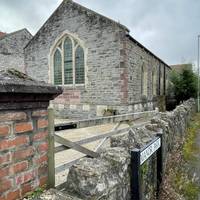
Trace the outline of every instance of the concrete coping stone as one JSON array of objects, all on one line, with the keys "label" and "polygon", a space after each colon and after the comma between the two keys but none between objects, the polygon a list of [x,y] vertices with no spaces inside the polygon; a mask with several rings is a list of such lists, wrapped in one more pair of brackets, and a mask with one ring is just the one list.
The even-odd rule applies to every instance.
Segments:
[{"label": "concrete coping stone", "polygon": [[62,93],[63,91],[61,87],[55,86],[52,85],[44,82],[40,82],[33,79],[27,75],[23,73],[12,68],[11,69],[3,70],[0,71],[0,93],[9,93],[13,94],[20,93],[25,94],[23,93],[38,94],[50,94],[54,95],[57,94],[57,95]]}]

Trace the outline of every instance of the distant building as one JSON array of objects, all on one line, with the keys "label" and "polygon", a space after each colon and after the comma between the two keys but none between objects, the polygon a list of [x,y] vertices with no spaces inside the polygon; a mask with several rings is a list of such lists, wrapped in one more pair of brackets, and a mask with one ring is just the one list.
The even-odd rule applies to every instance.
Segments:
[{"label": "distant building", "polygon": [[193,69],[193,65],[191,63],[187,63],[185,64],[181,64],[171,65],[172,70],[176,71],[176,72],[180,73],[185,69],[192,70]]},{"label": "distant building", "polygon": [[24,48],[30,40],[32,37],[32,36],[28,31],[27,29],[23,29],[12,33],[7,34],[2,32],[0,32],[0,69],[14,68],[18,70],[23,72],[25,67],[24,60]]},{"label": "distant building", "polygon": [[6,35],[6,33],[4,32],[0,32],[0,38]]}]

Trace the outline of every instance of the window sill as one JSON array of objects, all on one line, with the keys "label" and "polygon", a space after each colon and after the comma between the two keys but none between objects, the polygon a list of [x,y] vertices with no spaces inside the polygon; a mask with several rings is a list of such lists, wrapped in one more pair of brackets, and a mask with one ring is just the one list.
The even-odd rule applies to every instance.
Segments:
[{"label": "window sill", "polygon": [[57,85],[55,86],[59,86],[63,88],[64,89],[85,89],[85,84],[78,84],[74,85]]}]

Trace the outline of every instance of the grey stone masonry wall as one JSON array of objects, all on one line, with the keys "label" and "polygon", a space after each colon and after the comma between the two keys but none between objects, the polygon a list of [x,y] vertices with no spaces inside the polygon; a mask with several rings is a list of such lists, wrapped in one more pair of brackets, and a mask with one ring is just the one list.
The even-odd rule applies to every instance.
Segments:
[{"label": "grey stone masonry wall", "polygon": [[[126,75],[128,88],[127,86],[127,92],[128,104],[131,105],[142,103],[143,103],[144,100],[142,99],[143,95],[141,91],[142,73],[142,67],[144,67],[146,71],[147,75],[147,85],[144,85],[144,87],[147,87],[146,101],[149,102],[155,103],[155,96],[164,94],[164,82],[166,81],[164,73],[164,67],[166,70],[170,70],[170,68],[152,55],[143,48],[138,44],[130,39],[130,37],[124,36],[121,42],[121,44],[124,50],[121,54],[124,56],[121,56],[121,61],[122,59],[126,60],[124,61],[127,67]],[[156,81],[156,85],[153,85],[152,74],[153,71],[155,71]],[[153,90],[152,92],[153,87],[156,87],[156,94],[153,94]],[[154,104],[154,109],[156,105],[157,104]]]},{"label": "grey stone masonry wall", "polygon": [[[172,150],[176,142],[176,138],[184,138],[185,131],[193,113],[195,112],[195,101],[192,99],[186,101],[171,112],[160,113],[157,117],[152,118],[151,122],[143,127],[133,129],[127,133],[111,137],[111,147],[102,150],[100,157],[95,159],[87,158],[83,158],[76,164],[70,168],[65,188],[68,193],[75,198],[80,198],[84,200],[130,200],[130,150],[137,148],[141,148],[155,137],[158,132],[162,132],[163,136],[162,149],[163,147],[163,166],[165,166],[168,152]],[[153,156],[141,166],[142,176],[142,200],[150,200],[155,194],[157,180],[156,173],[156,157]]]},{"label": "grey stone masonry wall", "polygon": [[32,37],[32,36],[26,29],[22,29],[22,30],[17,31],[6,35],[2,37],[0,37],[0,70],[11,68],[14,68],[23,72],[24,72],[25,65],[24,62],[24,48]]},{"label": "grey stone masonry wall", "polygon": [[[47,82],[51,81],[52,68],[52,57],[51,52],[53,48],[58,42],[61,36],[68,34],[82,42],[85,49],[86,59],[86,81],[84,86],[63,86],[64,93],[58,97],[52,103],[56,112],[59,117],[86,118],[90,118],[96,116],[102,116],[105,110],[116,110],[118,114],[130,112],[135,112],[146,110],[151,110],[157,106],[152,100],[151,83],[151,76],[149,76],[148,85],[148,98],[146,102],[141,102],[141,62],[147,64],[149,74],[154,66],[159,76],[159,68],[160,60],[154,56],[147,50],[136,44],[127,37],[128,29],[122,25],[82,6],[70,0],[65,0],[57,9],[28,44],[25,49],[25,58],[26,72],[31,76],[37,79]],[[157,83],[160,84],[159,77]]]},{"label": "grey stone masonry wall", "polygon": [[50,59],[49,61],[50,50],[55,43],[55,40],[61,36],[64,32],[68,32],[81,40],[85,44],[87,64],[86,69],[87,83],[82,87],[76,87],[76,88],[65,86],[64,89],[63,99],[64,103],[68,105],[72,104],[74,105],[86,103],[92,104],[107,105],[112,104],[116,105],[121,103],[120,90],[120,70],[119,72],[120,64],[119,60],[120,50],[120,34],[124,28],[119,26],[115,23],[111,22],[89,10],[82,7],[71,1],[63,1],[63,2],[50,19],[46,22],[42,28],[30,42],[25,49],[25,60],[27,68],[27,73],[34,78],[47,82],[49,81]]}]

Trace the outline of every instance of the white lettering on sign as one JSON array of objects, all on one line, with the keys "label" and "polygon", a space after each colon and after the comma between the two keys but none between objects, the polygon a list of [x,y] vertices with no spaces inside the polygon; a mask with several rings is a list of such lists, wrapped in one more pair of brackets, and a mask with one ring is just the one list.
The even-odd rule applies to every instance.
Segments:
[{"label": "white lettering on sign", "polygon": [[159,137],[158,139],[145,149],[140,153],[140,165],[142,165],[151,155],[161,147],[161,140]]}]

